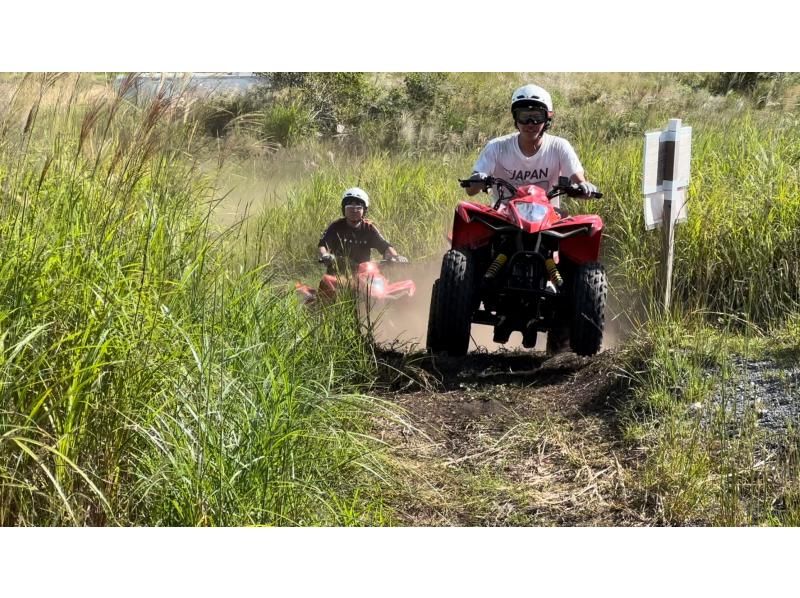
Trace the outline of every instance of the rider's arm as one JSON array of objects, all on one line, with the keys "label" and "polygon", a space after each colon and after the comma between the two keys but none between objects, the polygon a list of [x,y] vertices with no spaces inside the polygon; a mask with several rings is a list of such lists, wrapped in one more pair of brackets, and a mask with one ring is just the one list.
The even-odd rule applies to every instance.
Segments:
[{"label": "rider's arm", "polygon": [[331,247],[334,246],[338,237],[335,231],[336,222],[330,224],[322,235],[318,243],[318,249],[319,257],[321,258],[326,255],[331,254]]},{"label": "rider's arm", "polygon": [[579,171],[574,174],[570,177],[571,182],[576,184],[580,183],[585,182],[588,180],[586,179],[583,171]]},{"label": "rider's arm", "polygon": [[586,199],[591,197],[591,191],[596,189],[587,179],[582,165],[574,149],[567,140],[558,137],[558,149],[561,153],[561,170],[564,175],[569,174],[570,181],[574,184],[580,184],[585,183],[588,185],[585,189],[589,192],[581,197]]},{"label": "rider's arm", "polygon": [[[490,142],[482,150],[473,168],[473,175],[480,173],[484,173],[493,174],[496,164],[496,148],[494,143]],[[465,188],[467,195],[471,196],[475,195],[484,189],[483,183],[475,183]]]},{"label": "rider's arm", "polygon": [[396,250],[382,235],[374,224],[370,223],[369,225],[370,241],[370,248],[374,248],[381,251],[385,260],[396,260],[404,262],[409,261],[400,255]]},{"label": "rider's arm", "polygon": [[391,256],[397,256],[398,254],[387,240],[383,236],[378,229],[373,223],[369,223],[369,246],[381,252],[385,258]]}]

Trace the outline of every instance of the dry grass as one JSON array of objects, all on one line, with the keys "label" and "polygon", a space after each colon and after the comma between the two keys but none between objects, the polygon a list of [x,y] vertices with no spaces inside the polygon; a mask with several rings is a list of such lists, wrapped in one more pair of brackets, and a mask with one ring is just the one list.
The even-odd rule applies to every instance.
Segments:
[{"label": "dry grass", "polygon": [[[556,376],[552,383],[504,384],[463,383],[462,387],[439,393],[424,390],[398,396],[394,400],[407,410],[406,422],[382,429],[382,438],[391,445],[390,462],[399,479],[392,501],[401,524],[458,526],[641,525],[653,521],[630,506],[638,504],[631,481],[637,461],[616,432],[613,412],[595,404],[605,400],[606,385],[596,385],[597,370],[592,367]],[[540,379],[546,379],[548,365],[542,365]]]}]

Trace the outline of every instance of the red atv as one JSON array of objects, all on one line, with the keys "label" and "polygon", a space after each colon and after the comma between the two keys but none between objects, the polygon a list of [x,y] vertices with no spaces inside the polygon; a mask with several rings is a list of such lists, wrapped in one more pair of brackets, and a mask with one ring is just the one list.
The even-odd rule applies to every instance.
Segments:
[{"label": "red atv", "polygon": [[[494,342],[505,343],[513,331],[521,331],[525,348],[534,348],[539,330],[548,332],[548,352],[558,352],[570,348],[579,355],[595,355],[600,349],[603,337],[607,282],[604,267],[598,262],[603,225],[599,215],[560,216],[549,200],[559,195],[580,196],[582,192],[564,176],[548,193],[533,184],[517,187],[501,178],[487,177],[482,180],[485,190],[495,186],[499,200],[492,206],[461,200],[455,211],[451,248],[443,257],[440,276],[433,284],[428,325],[427,346],[432,353],[445,352],[453,356],[463,356],[467,353],[472,323],[494,326]],[[464,188],[477,181],[459,180]],[[600,198],[602,193],[593,193],[593,197]]]},{"label": "red atv", "polygon": [[320,300],[331,300],[339,293],[342,288],[355,289],[359,297],[366,299],[368,305],[396,300],[405,297],[412,297],[417,289],[413,280],[405,280],[392,283],[383,275],[379,267],[405,265],[393,260],[383,260],[379,262],[370,261],[357,264],[349,263],[344,258],[337,258],[335,263],[341,266],[334,266],[323,276],[317,289],[299,282],[294,285],[304,304],[313,304]]}]

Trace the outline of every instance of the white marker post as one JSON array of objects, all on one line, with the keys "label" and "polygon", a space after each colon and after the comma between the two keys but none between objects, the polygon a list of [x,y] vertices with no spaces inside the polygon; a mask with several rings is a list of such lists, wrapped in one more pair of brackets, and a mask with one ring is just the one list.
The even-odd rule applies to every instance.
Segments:
[{"label": "white marker post", "polygon": [[681,127],[681,119],[670,119],[667,129],[645,134],[643,189],[645,224],[648,231],[662,225],[662,245],[658,294],[663,297],[665,313],[670,309],[674,247],[674,225],[687,220],[686,194],[690,175],[691,137],[692,127]]}]

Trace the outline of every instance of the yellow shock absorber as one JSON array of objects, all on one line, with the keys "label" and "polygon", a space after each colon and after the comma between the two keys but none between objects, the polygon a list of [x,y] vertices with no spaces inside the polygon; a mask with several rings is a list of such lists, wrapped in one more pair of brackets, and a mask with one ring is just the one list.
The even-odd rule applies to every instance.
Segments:
[{"label": "yellow shock absorber", "polygon": [[485,273],[484,277],[488,279],[493,278],[503,266],[507,261],[508,257],[504,254],[500,253],[496,257]]},{"label": "yellow shock absorber", "polygon": [[552,257],[545,260],[545,265],[547,269],[550,279],[550,281],[558,287],[563,286],[563,280],[558,270],[554,260],[553,261]]}]

